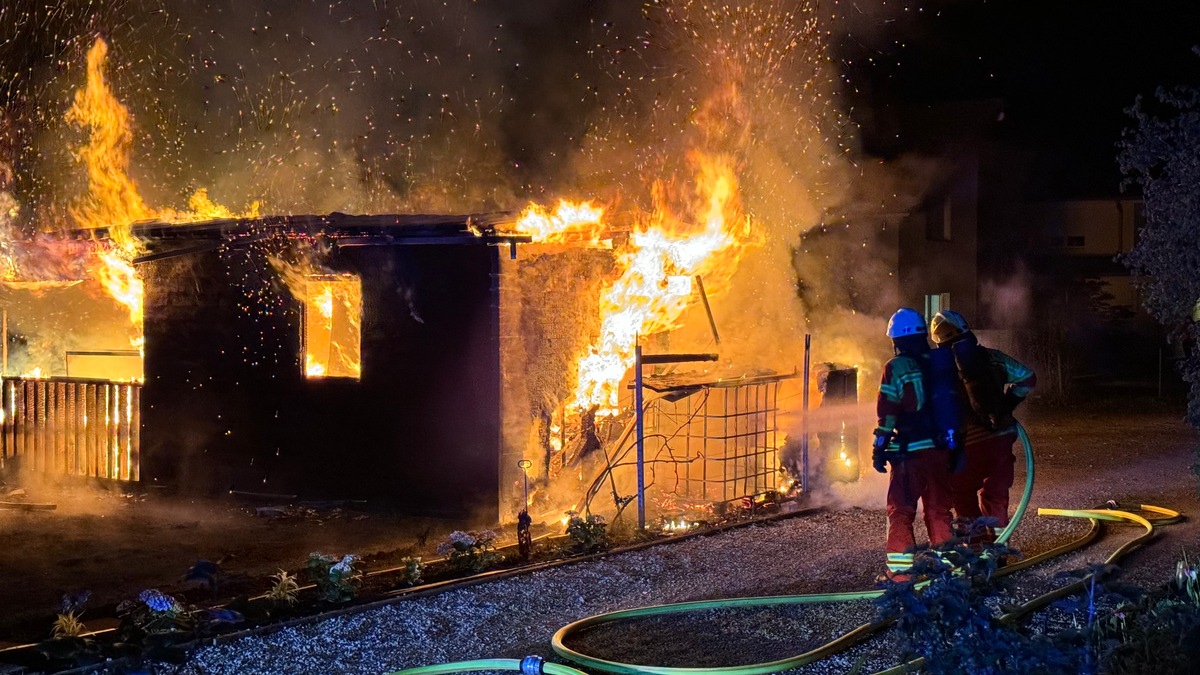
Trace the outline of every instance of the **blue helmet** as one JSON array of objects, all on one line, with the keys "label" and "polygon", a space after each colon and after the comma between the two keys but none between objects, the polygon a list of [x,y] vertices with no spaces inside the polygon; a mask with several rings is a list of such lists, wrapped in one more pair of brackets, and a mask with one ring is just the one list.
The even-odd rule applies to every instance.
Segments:
[{"label": "blue helmet", "polygon": [[921,313],[911,308],[901,308],[895,312],[889,320],[887,328],[887,337],[894,339],[910,335],[926,335],[928,332],[925,320]]}]

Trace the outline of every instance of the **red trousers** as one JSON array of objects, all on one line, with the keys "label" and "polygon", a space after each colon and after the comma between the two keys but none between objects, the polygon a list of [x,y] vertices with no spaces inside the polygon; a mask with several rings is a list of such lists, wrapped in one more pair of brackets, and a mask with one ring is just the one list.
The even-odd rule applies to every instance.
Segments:
[{"label": "red trousers", "polygon": [[951,503],[948,456],[945,451],[931,448],[915,451],[903,460],[891,463],[887,505],[888,524],[886,549],[888,554],[889,568],[893,573],[903,571],[905,562],[911,565],[912,556],[904,553],[916,547],[913,526],[919,500],[922,506],[931,546],[937,546],[951,538]]},{"label": "red trousers", "polygon": [[1006,434],[982,439],[965,447],[965,466],[960,472],[951,476],[954,512],[959,519],[973,519],[983,516],[996,518],[998,527],[1005,527],[1009,521],[1009,492],[1014,482],[1014,472],[1015,458],[1012,451],[1013,444],[1016,439],[1016,434]]}]

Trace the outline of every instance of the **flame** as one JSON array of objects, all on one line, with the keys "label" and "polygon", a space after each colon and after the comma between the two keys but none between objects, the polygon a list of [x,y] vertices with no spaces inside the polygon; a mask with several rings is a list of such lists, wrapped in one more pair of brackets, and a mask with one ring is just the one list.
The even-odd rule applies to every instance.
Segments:
[{"label": "flame", "polygon": [[130,226],[135,221],[152,219],[158,214],[146,205],[129,174],[132,135],[129,111],[116,98],[106,80],[105,69],[109,47],[103,39],[97,39],[87,54],[87,86],[75,93],[74,102],[67,114],[67,121],[89,130],[88,142],[76,152],[77,159],[87,167],[89,194],[70,210],[72,217],[83,228],[109,227],[109,237],[130,258],[141,246],[131,235]]},{"label": "flame", "polygon": [[596,409],[597,415],[615,415],[618,411],[618,386],[632,365],[637,337],[674,329],[687,308],[696,300],[692,279],[701,275],[712,290],[719,291],[732,278],[749,232],[749,225],[742,215],[733,165],[728,158],[695,154],[692,159],[697,165],[698,223],[674,216],[666,205],[661,203],[649,221],[639,225],[630,238],[630,247],[618,253],[618,268],[624,271],[603,291],[600,303],[601,321],[600,335],[580,361],[573,409]]},{"label": "flame", "polygon": [[127,108],[116,98],[105,76],[109,45],[102,39],[97,39],[87,53],[87,84],[75,93],[73,104],[66,114],[67,121],[88,131],[88,140],[75,153],[76,159],[86,167],[88,179],[88,194],[69,209],[71,216],[82,229],[106,229],[108,240],[94,249],[95,264],[89,266],[106,291],[118,302],[128,308],[131,321],[139,333],[131,341],[134,347],[141,349],[144,339],[141,335],[143,284],[132,262],[144,249],[144,245],[131,234],[134,222],[156,219],[171,222],[191,222],[259,215],[260,203],[254,202],[246,212],[239,214],[211,200],[206,189],[199,189],[189,197],[188,211],[153,208],[145,202],[129,172],[132,141],[132,118]]},{"label": "flame", "polygon": [[308,378],[337,377],[359,378],[361,374],[361,358],[360,333],[362,305],[361,281],[357,275],[312,275],[304,278],[305,284],[302,300],[305,307],[305,373]]},{"label": "flame", "polygon": [[697,523],[690,522],[683,518],[675,519],[667,518],[663,524],[662,529],[665,532],[679,532],[689,530],[697,526]]},{"label": "flame", "polygon": [[519,215],[516,227],[518,232],[531,235],[535,243],[558,243],[569,242],[582,245],[601,245],[601,235],[604,230],[603,221],[604,209],[593,205],[591,201],[579,202],[560,200],[553,212],[538,204],[531,204]]}]

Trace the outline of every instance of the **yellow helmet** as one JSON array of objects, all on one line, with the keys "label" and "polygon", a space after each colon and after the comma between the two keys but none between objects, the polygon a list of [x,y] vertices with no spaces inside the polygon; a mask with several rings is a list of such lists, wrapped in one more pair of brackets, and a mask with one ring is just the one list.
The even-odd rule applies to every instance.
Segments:
[{"label": "yellow helmet", "polygon": [[932,341],[936,344],[945,344],[968,332],[970,328],[965,318],[960,314],[952,310],[943,310],[935,314],[930,323],[930,332]]}]

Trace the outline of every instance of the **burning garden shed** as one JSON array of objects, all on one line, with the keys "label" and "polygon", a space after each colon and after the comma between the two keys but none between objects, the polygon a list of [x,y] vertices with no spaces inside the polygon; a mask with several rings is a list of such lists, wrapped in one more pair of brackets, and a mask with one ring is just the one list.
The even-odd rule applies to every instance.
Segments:
[{"label": "burning garden shed", "polygon": [[[4,455],[11,463],[43,473],[132,481],[193,494],[243,493],[384,502],[411,512],[507,521],[524,507],[550,519],[567,509],[588,507],[602,484],[619,511],[636,493],[631,455],[635,439],[648,441],[645,468],[661,512],[685,502],[730,502],[771,491],[781,482],[779,388],[791,375],[732,370],[728,362],[695,369],[653,365],[689,343],[688,325],[719,343],[700,276],[668,276],[598,312],[615,283],[637,267],[619,260],[631,232],[605,225],[602,233],[563,235],[552,241],[510,214],[452,216],[332,215],[237,218],[185,224],[142,222],[130,228],[142,251],[132,261],[141,285],[138,329],[144,362],[137,377],[125,377],[98,371],[56,373],[5,380]],[[604,345],[606,320],[672,297],[683,314],[630,336],[649,349],[642,410],[648,427],[636,434],[635,379],[620,360],[622,345]],[[615,366],[597,376],[586,368],[613,349]],[[127,369],[127,351],[100,363]],[[590,403],[572,403],[582,392],[592,392]]]}]

